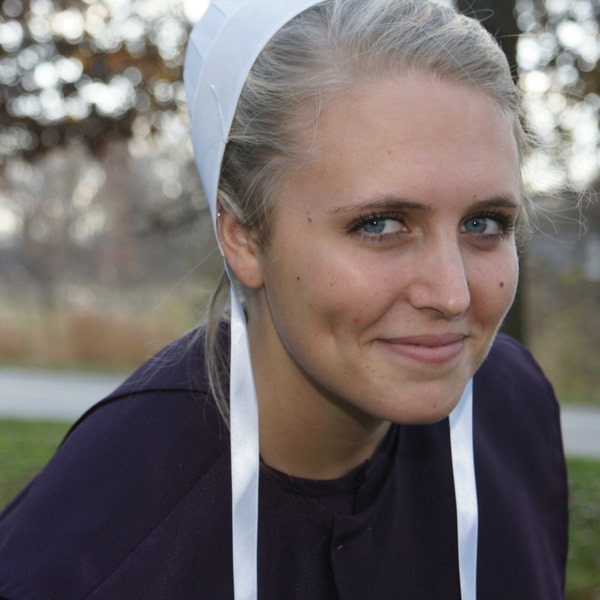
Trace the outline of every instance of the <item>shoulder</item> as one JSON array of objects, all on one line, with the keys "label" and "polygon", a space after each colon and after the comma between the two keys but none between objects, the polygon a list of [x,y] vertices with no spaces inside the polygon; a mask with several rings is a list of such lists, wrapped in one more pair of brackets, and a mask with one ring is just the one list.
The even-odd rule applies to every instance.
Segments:
[{"label": "shoulder", "polygon": [[0,522],[0,596],[36,581],[45,590],[56,589],[59,597],[71,597],[65,590],[92,589],[172,513],[192,489],[199,490],[205,477],[216,480],[227,482],[228,433],[209,395],[204,374],[201,341],[189,336],[178,341],[149,361],[111,395],[87,412],[73,427],[45,469],[7,509]]},{"label": "shoulder", "polygon": [[560,436],[559,415],[559,407],[552,385],[528,349],[512,338],[499,333],[487,357],[477,372],[474,379],[474,389],[477,396],[477,402],[480,409],[487,410],[497,418],[497,411],[502,413],[502,422],[517,419],[528,427],[549,425],[553,433]]},{"label": "shoulder", "polygon": [[537,444],[540,448],[551,449],[553,454],[559,453],[562,457],[562,447],[559,414],[559,406],[551,384],[529,350],[515,340],[503,334],[499,333],[486,359],[477,372],[474,379],[475,417],[488,436],[514,441],[522,439],[524,444]]},{"label": "shoulder", "polygon": [[476,377],[481,383],[488,382],[493,384],[502,383],[504,387],[511,387],[515,386],[521,389],[524,384],[529,388],[539,388],[548,392],[551,387],[545,375],[529,350],[523,345],[507,335],[500,333],[496,337],[488,355],[477,372]]},{"label": "shoulder", "polygon": [[[136,472],[143,474],[142,468],[145,464],[153,471],[171,467],[173,461],[178,460],[182,463],[176,471],[185,476],[193,477],[209,467],[213,461],[227,446],[228,432],[217,411],[210,393],[206,379],[201,337],[194,334],[188,334],[167,347],[148,361],[111,394],[88,411],[74,424],[57,452],[57,459],[72,453],[75,446],[80,452],[84,447],[92,459],[105,462],[106,456],[121,457],[120,463],[136,465]],[[172,472],[164,476],[174,476]]]},{"label": "shoulder", "polygon": [[[489,591],[490,597],[513,597],[518,588],[528,597],[560,598],[564,583],[564,569],[567,547],[567,482],[558,404],[552,386],[528,350],[516,341],[504,335],[498,335],[491,351],[474,378],[474,436],[480,521],[480,551],[479,578]],[[508,585],[505,574],[507,568],[511,568],[511,583],[516,589],[511,591],[502,587]]]}]

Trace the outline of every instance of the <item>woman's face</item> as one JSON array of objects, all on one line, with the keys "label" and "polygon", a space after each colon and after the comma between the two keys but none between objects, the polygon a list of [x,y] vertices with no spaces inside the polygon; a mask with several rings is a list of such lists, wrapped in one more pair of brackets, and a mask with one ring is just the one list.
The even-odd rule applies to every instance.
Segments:
[{"label": "woman's face", "polygon": [[448,415],[458,402],[464,388],[485,357],[515,294],[518,269],[513,227],[520,206],[518,153],[511,122],[482,92],[422,74],[414,74],[361,86],[327,105],[314,129],[306,130],[307,160],[287,177],[275,214],[268,248],[258,251],[258,279],[249,304],[249,330],[259,397],[271,397],[280,402],[297,402],[317,418],[340,411],[360,418],[410,423],[433,422]]}]

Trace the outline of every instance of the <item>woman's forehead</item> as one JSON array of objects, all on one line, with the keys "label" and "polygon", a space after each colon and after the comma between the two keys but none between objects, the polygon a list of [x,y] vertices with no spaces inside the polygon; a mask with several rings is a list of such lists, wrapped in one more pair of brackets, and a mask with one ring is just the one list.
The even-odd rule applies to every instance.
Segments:
[{"label": "woman's forehead", "polygon": [[505,155],[513,162],[513,169],[520,170],[513,116],[500,110],[487,94],[471,86],[445,81],[426,74],[417,73],[400,77],[384,79],[353,87],[335,95],[314,114],[311,125],[301,130],[299,142],[305,161],[299,160],[295,170],[317,165],[324,169],[333,170],[340,166],[340,161],[352,161],[355,167],[367,162],[373,153],[394,154],[396,161],[428,161],[434,156],[440,166],[461,161],[480,163],[482,157],[495,158]]}]

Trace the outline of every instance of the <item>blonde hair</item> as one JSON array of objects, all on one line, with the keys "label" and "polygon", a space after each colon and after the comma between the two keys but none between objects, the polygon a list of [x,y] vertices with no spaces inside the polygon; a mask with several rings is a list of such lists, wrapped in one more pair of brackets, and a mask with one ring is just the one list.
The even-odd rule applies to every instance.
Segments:
[{"label": "blonde hair", "polygon": [[[485,92],[499,109],[510,116],[514,125],[514,134],[522,153],[529,143],[521,125],[520,101],[506,58],[497,43],[476,20],[461,15],[447,5],[433,0],[325,0],[291,20],[267,44],[254,64],[241,93],[224,156],[218,192],[219,202],[236,215],[242,225],[256,232],[263,246],[268,244],[271,213],[284,175],[300,157],[300,134],[306,127],[307,113],[313,108],[313,119],[332,96],[343,92],[360,82],[379,80],[413,71],[433,74],[448,81],[463,84]],[[230,284],[224,274],[211,301],[205,325],[205,349],[210,389],[226,421],[228,414],[227,394],[223,388],[228,368],[226,353],[220,350],[217,338],[218,328],[226,313]],[[530,203],[524,198],[520,226],[527,226]]]}]

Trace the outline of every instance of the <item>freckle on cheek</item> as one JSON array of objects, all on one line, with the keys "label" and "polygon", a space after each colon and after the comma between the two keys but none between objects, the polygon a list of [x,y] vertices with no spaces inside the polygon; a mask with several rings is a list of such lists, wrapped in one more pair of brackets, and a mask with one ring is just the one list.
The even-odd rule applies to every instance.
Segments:
[{"label": "freckle on cheek", "polygon": [[502,280],[499,285],[500,288],[504,288],[505,286],[505,284]]},{"label": "freckle on cheek", "polygon": [[296,279],[299,283],[301,280],[300,276],[297,276]]}]

